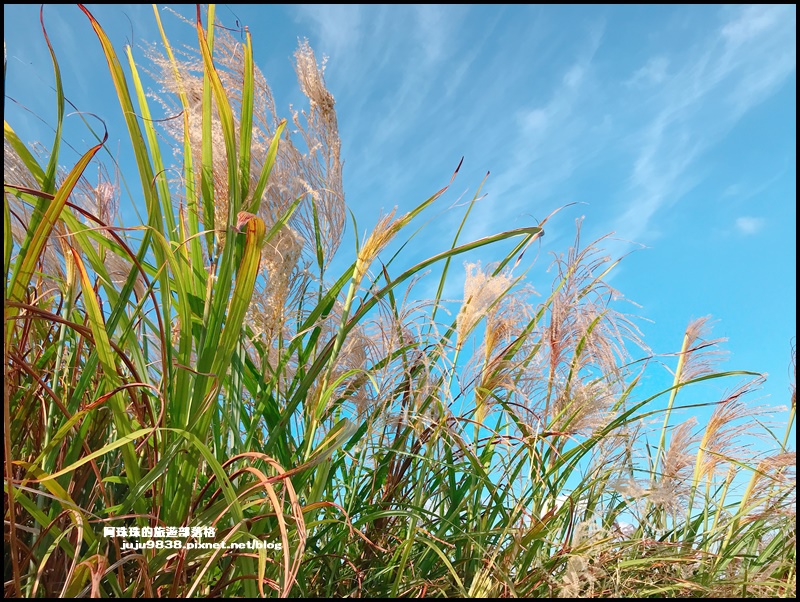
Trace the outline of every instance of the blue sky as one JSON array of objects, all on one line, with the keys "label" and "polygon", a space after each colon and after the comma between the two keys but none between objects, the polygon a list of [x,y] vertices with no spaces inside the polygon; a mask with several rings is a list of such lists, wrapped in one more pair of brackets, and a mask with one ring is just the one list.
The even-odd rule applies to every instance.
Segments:
[{"label": "blue sky", "polygon": [[[710,314],[716,321],[714,336],[728,338],[726,368],[770,373],[760,402],[778,405],[788,403],[791,349],[796,331],[796,7],[792,6],[398,6],[218,5],[218,17],[228,25],[247,24],[253,34],[256,60],[272,87],[279,109],[303,103],[290,62],[299,38],[307,37],[318,56],[329,56],[325,79],[336,100],[343,148],[346,195],[363,231],[376,223],[381,210],[409,210],[446,183],[463,155],[465,165],[440,208],[472,195],[488,170],[491,174],[464,240],[541,220],[557,208],[573,202],[549,222],[532,278],[547,269],[550,252],[565,252],[574,239],[574,221],[584,215],[583,242],[614,232],[604,247],[615,256],[631,251],[613,277],[613,285],[637,304],[645,339],[656,352],[678,351],[688,321]],[[4,34],[8,55],[6,118],[24,139],[51,140],[50,130],[34,114],[53,124],[53,95],[41,91],[52,83],[52,71],[38,22],[38,6],[4,5]],[[101,115],[110,127],[111,147],[124,155],[127,142],[100,47],[84,15],[75,6],[47,6],[44,17],[66,81],[66,94],[80,109]],[[89,6],[117,44],[159,40],[149,5]],[[462,214],[452,211],[440,213],[411,251],[420,258],[445,248]],[[74,116],[67,134],[77,149],[91,139]],[[167,18],[169,36],[191,42],[191,31]],[[448,297],[458,298],[460,282],[455,278]],[[30,109],[23,112],[8,96]]]}]

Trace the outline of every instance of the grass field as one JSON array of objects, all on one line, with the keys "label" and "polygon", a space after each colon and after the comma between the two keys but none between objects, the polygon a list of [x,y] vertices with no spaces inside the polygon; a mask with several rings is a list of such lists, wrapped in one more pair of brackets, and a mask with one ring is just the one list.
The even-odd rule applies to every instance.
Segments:
[{"label": "grass field", "polygon": [[[677,353],[658,356],[649,351],[606,280],[618,263],[602,255],[602,241],[584,246],[579,237],[554,260],[552,289],[535,296],[525,276],[548,266],[533,261],[546,223],[520,227],[475,241],[460,237],[474,203],[469,204],[447,250],[408,268],[402,252],[386,254],[388,245],[408,239],[445,187],[407,213],[358,216],[375,225],[353,250],[340,245],[349,219],[342,186],[342,161],[334,102],[311,47],[301,42],[294,59],[307,109],[282,117],[253,58],[250,34],[242,43],[214,24],[214,5],[192,22],[198,41],[194,54],[173,49],[155,10],[163,38],[144,66],[117,52],[87,9],[97,40],[86,40],[87,52],[104,52],[119,101],[125,132],[107,132],[87,120],[98,141],[75,164],[61,164],[65,94],[56,54],[55,138],[34,146],[4,123],[5,374],[4,427],[5,596],[230,597],[243,596],[368,597],[795,597],[796,583],[795,395],[784,413],[768,414],[747,397],[762,377],[752,372],[717,372],[714,363],[720,348],[706,319],[694,320],[676,338]],[[103,148],[108,137],[124,137],[134,152],[136,170],[121,175]],[[640,384],[659,358],[675,373],[672,385],[653,395]],[[118,215],[125,187],[146,213],[141,223],[128,223]],[[461,307],[447,312],[445,283],[465,278]],[[712,381],[723,382],[726,394],[715,399],[691,396]],[[152,96],[139,77],[147,71],[164,90]],[[415,284],[432,281],[433,298],[418,299]],[[703,424],[692,418],[692,405],[712,416]],[[477,250],[489,259],[461,267]]]}]

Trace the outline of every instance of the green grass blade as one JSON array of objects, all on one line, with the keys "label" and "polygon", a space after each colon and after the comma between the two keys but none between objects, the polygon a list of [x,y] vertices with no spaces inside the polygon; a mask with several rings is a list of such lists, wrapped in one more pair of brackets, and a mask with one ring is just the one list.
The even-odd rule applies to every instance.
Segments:
[{"label": "green grass blade", "polygon": [[47,34],[43,19],[43,5],[40,9],[40,21],[44,38],[50,54],[54,70],[57,111],[55,134],[54,140],[51,147],[50,156],[42,184],[42,188],[44,192],[52,193],[55,189],[55,181],[58,165],[59,152],[62,135],[62,129],[65,105],[61,74],[57,59],[51,43]]},{"label": "green grass blade", "polygon": [[[31,224],[25,240],[22,245],[8,288],[8,300],[19,302],[23,300],[27,287],[41,253],[74,188],[89,162],[102,147],[102,143],[93,147],[83,155],[76,165],[72,168],[59,188],[52,200],[40,196],[37,206],[41,219],[35,224]],[[14,308],[6,307],[6,321],[15,316],[17,312]],[[10,338],[13,332],[13,328],[9,328],[6,332],[6,344],[9,344]],[[103,139],[104,144],[107,137]]]}]

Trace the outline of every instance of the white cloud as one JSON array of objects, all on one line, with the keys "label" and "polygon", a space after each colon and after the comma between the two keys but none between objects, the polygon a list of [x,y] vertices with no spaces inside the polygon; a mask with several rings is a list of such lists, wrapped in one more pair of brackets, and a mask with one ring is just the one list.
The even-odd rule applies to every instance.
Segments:
[{"label": "white cloud", "polygon": [[413,31],[423,50],[423,55],[428,61],[433,62],[439,61],[447,55],[450,44],[449,36],[455,15],[453,8],[437,5],[422,4],[414,6],[415,27]]},{"label": "white cloud", "polygon": [[466,39],[458,34],[472,25],[470,13],[441,7],[303,7],[295,8],[297,17],[311,25],[322,51],[333,56],[328,78],[338,102],[350,109],[340,122],[345,140],[348,178],[359,183],[362,198],[372,198],[373,190],[381,190],[377,203],[389,206],[403,200],[394,194],[403,190],[409,175],[401,166],[410,143],[421,174],[466,156],[465,167],[492,170],[486,189],[490,199],[475,207],[463,239],[476,238],[522,220],[527,222],[544,217],[554,207],[578,200],[591,202],[591,237],[613,230],[620,239],[644,243],[658,235],[654,227],[661,211],[673,205],[702,179],[700,158],[729,132],[746,112],[773,93],[791,74],[795,66],[793,7],[719,8],[717,30],[657,47],[629,72],[615,78],[609,73],[607,56],[595,63],[605,27],[603,23],[575,24],[585,32],[566,45],[548,35],[553,21],[542,11],[525,12],[531,18],[513,23],[513,42],[494,31],[496,22],[488,21],[478,37]]},{"label": "white cloud", "polygon": [[[530,105],[515,114],[515,123],[509,124],[518,133],[505,143],[508,147],[499,163],[501,167],[490,180],[490,200],[476,211],[476,216],[465,236],[475,238],[506,227],[510,223],[522,219],[527,223],[543,218],[549,212],[530,205],[530,199],[544,200],[556,191],[581,165],[600,152],[608,137],[611,119],[609,115],[596,116],[596,80],[593,76],[592,62],[602,40],[603,26],[594,26],[574,51],[577,56],[553,78],[555,86],[545,101]],[[537,72],[524,74],[526,79],[535,81],[543,76]],[[562,197],[557,202],[565,205],[569,200]]]},{"label": "white cloud", "polygon": [[762,218],[747,216],[738,217],[735,223],[738,230],[745,235],[752,235],[757,233],[765,226],[765,220]]},{"label": "white cloud", "polygon": [[[651,112],[650,123],[638,134],[638,151],[632,169],[628,201],[614,224],[614,230],[629,240],[652,236],[651,219],[663,208],[673,205],[700,180],[694,169],[696,159],[725,136],[744,114],[777,90],[795,70],[795,26],[794,9],[788,6],[758,7],[739,8],[703,45],[689,53],[687,59],[666,74],[667,59],[660,55],[648,61],[628,82],[646,78],[653,83],[661,77],[660,92],[643,110]],[[751,234],[754,223],[745,221],[741,231]]]},{"label": "white cloud", "polygon": [[626,83],[627,86],[648,85],[657,85],[662,83],[667,77],[667,71],[669,64],[669,59],[664,56],[658,56],[651,59],[642,67],[636,71],[633,75]]},{"label": "white cloud", "polygon": [[362,20],[361,6],[356,4],[338,5],[305,5],[301,4],[296,6],[297,15],[301,18],[311,21],[318,34],[323,52],[338,61],[345,62],[344,55],[358,47],[362,34],[361,26]]},{"label": "white cloud", "polygon": [[566,86],[570,87],[575,87],[579,85],[584,75],[584,68],[580,65],[575,65],[568,71],[564,77],[563,81]]}]

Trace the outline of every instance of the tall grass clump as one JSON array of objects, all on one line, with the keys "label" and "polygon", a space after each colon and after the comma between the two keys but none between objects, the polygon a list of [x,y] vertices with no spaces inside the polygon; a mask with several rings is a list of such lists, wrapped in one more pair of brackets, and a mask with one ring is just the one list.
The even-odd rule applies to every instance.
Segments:
[{"label": "tall grass clump", "polygon": [[[746,398],[762,377],[750,372],[720,372],[713,366],[719,347],[705,318],[689,323],[679,354],[659,357],[648,351],[606,278],[618,263],[601,254],[602,240],[552,256],[553,287],[539,297],[525,277],[535,266],[530,248],[543,234],[542,224],[516,228],[470,242],[460,238],[476,200],[472,200],[450,244],[410,268],[401,250],[389,257],[386,248],[409,239],[408,227],[446,191],[446,186],[406,214],[385,213],[352,253],[339,248],[347,221],[335,104],[312,49],[303,41],[295,54],[297,76],[308,107],[281,118],[263,74],[255,67],[250,33],[238,39],[216,24],[213,4],[188,24],[196,30],[197,49],[173,48],[154,9],[162,38],[142,67],[127,47],[120,55],[87,8],[80,6],[107,62],[136,165],[132,173],[120,173],[109,160],[105,142],[120,131],[93,131],[98,141],[74,163],[63,163],[62,132],[68,87],[42,23],[55,74],[55,136],[49,146],[27,144],[4,123],[4,346],[5,595],[19,596],[210,597],[227,596],[565,596],[795,596],[795,454],[788,441],[794,425],[795,395],[781,427]],[[655,359],[674,367],[672,384],[661,392],[648,391],[643,377],[660,368]],[[145,210],[141,224],[119,213],[122,197]],[[464,281],[458,307],[442,296],[451,280]],[[708,382],[729,382],[722,397],[710,399]],[[421,279],[432,281],[433,299],[418,298]],[[704,405],[711,411],[706,424],[686,414]],[[494,262],[468,261],[483,252]]]}]

